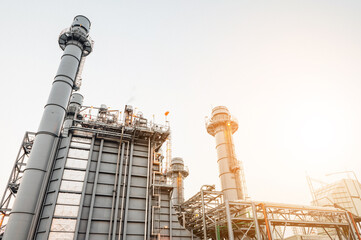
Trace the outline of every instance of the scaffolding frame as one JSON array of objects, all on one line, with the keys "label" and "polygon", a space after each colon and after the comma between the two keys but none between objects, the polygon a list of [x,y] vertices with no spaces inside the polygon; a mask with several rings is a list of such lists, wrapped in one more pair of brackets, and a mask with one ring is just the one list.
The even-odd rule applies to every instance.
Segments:
[{"label": "scaffolding frame", "polygon": [[327,207],[319,207],[288,204],[248,201],[224,201],[222,192],[214,191],[214,186],[205,185],[201,189],[201,191],[185,202],[178,209],[178,215],[181,222],[188,230],[192,230],[195,235],[203,239],[242,239],[273,240],[286,239],[286,229],[289,227],[295,227],[302,228],[306,234],[310,235],[316,231],[330,239],[351,240],[361,240],[360,232],[361,228],[361,219],[346,211],[334,208]]},{"label": "scaffolding frame", "polygon": [[12,206],[16,197],[17,192],[30,154],[35,137],[35,132],[25,132],[24,136],[19,150],[11,173],[8,181],[5,188],[0,204],[0,236],[4,233],[5,229],[10,213],[12,209]]}]

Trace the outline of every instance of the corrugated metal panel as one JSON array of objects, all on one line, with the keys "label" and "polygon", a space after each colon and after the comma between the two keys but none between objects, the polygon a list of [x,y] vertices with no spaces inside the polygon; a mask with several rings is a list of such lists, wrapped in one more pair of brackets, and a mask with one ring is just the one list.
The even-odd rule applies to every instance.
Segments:
[{"label": "corrugated metal panel", "polygon": [[[159,208],[152,208],[158,205],[158,201],[150,201],[153,203],[148,208],[148,214],[152,214],[151,222],[145,221],[146,211],[147,176],[149,167],[148,148],[144,141],[124,142],[120,149],[118,141],[104,140],[101,147],[101,139],[95,139],[93,147],[91,137],[74,136],[62,141],[54,167],[52,177],[48,185],[48,189],[37,230],[36,239],[80,239],[108,239],[108,235],[112,234],[114,222],[113,217],[116,211],[117,215],[115,236],[118,240],[120,227],[127,235],[126,239],[144,239],[146,225],[152,225],[153,233],[159,233],[163,236],[169,236],[172,223],[173,235],[182,239],[191,239],[190,234],[179,225],[174,210],[169,208],[171,199],[169,188],[160,191],[161,199]],[[117,186],[119,197],[118,210],[114,208],[116,200],[113,193],[117,170],[118,154],[123,160],[122,165],[118,164],[118,171],[122,169],[120,181],[121,185]],[[150,187],[147,192],[152,199],[152,192]],[[163,178],[157,175],[157,181]],[[156,238],[156,235],[150,235],[151,238]],[[153,171],[158,171],[156,165]],[[133,143],[133,151],[130,150]],[[150,213],[154,209],[154,214]],[[125,149],[119,153],[122,148]]]}]

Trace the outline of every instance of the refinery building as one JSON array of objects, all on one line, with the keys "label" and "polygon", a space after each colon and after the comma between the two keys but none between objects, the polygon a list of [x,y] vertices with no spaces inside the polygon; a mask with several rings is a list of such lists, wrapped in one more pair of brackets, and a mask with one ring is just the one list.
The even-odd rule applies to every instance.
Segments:
[{"label": "refinery building", "polygon": [[313,191],[314,202],[309,206],[258,201],[248,197],[243,164],[236,157],[233,136],[238,129],[238,123],[225,106],[214,107],[205,129],[215,140],[221,190],[205,183],[200,190],[188,199],[184,199],[184,182],[190,173],[181,157],[171,158],[170,149],[171,130],[168,124],[163,125],[152,121],[128,104],[123,109],[111,110],[105,105],[94,107],[82,105],[84,96],[79,93],[82,70],[86,71],[85,59],[93,51],[93,41],[90,37],[91,22],[84,15],[75,17],[70,27],[62,31],[59,37],[59,44],[63,53],[37,132],[26,132],[22,142],[0,204],[0,240],[86,240],[209,239],[269,240],[288,239],[318,239],[361,240],[361,215],[360,183],[347,181],[332,184]]}]

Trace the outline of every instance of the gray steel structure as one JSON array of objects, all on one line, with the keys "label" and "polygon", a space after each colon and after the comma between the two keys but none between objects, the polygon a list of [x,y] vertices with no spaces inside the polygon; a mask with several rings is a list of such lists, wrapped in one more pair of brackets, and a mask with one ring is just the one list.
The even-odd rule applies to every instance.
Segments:
[{"label": "gray steel structure", "polygon": [[[329,240],[361,240],[361,219],[349,212],[340,209],[329,207],[320,207],[278,203],[247,201],[238,200],[234,201],[224,200],[224,196],[222,192],[214,190],[214,186],[204,185],[199,192],[179,206],[179,217],[186,228],[190,230],[197,236],[203,239],[227,239],[231,240],[235,239],[244,240],[286,240],[286,230],[295,227],[303,229],[305,233],[309,234],[318,229],[322,229]],[[320,236],[319,239],[325,239],[325,236]]]},{"label": "gray steel structure", "polygon": [[[70,29],[63,31],[59,39],[59,43],[64,52],[35,140],[32,133],[27,133],[24,138],[6,189],[1,202],[0,239],[13,240],[43,240],[47,239],[78,240],[105,240],[186,239],[196,239],[192,234],[204,239],[276,239],[283,236],[285,232],[278,232],[277,227],[293,226],[311,228],[335,228],[339,239],[360,239],[360,219],[355,218],[351,213],[335,209],[245,201],[229,201],[233,197],[244,198],[245,187],[228,180],[239,174],[231,137],[238,127],[225,107],[215,108],[207,129],[209,133],[216,136],[223,192],[216,192],[212,186],[204,186],[198,194],[178,206],[178,220],[171,199],[174,187],[162,169],[163,159],[160,149],[170,134],[169,127],[149,123],[140,113],[136,114],[131,106],[126,105],[122,120],[120,120],[120,111],[108,110],[104,104],[99,108],[82,106],[83,96],[73,92],[79,85],[80,74],[84,58],[92,49],[92,42],[88,36],[90,21],[85,16],[76,16]],[[173,172],[182,173],[176,167],[179,162],[173,166]],[[8,218],[5,228],[3,224],[3,218]],[[92,115],[91,109],[97,109],[96,115]],[[221,175],[225,175],[226,183]]]},{"label": "gray steel structure", "polygon": [[214,108],[213,109],[211,118],[206,127],[209,134],[215,137],[218,160],[217,160],[219,168],[219,176],[221,183],[222,190],[225,199],[230,201],[237,200],[246,200],[246,186],[242,162],[238,161],[235,154],[233,140],[233,135],[238,129],[238,124],[237,120],[233,118],[227,108],[223,106],[219,106]]},{"label": "gray steel structure", "polygon": [[19,150],[11,173],[8,181],[3,195],[1,199],[0,206],[0,239],[4,232],[5,226],[8,221],[12,206],[17,194],[19,187],[21,181],[29,158],[32,147],[35,137],[35,133],[30,132],[26,132],[24,136]]},{"label": "gray steel structure", "polygon": [[[59,43],[64,52],[35,140],[27,134],[23,142],[1,204],[0,211],[8,221],[1,221],[0,239],[12,240],[35,239],[80,239],[114,240],[137,239],[193,239],[192,235],[180,225],[171,200],[173,187],[162,169],[163,156],[159,152],[162,145],[169,135],[169,127],[149,123],[141,114],[135,114],[132,107],[127,105],[123,114],[124,119],[120,119],[120,111],[108,110],[105,105],[98,108],[82,106],[83,96],[72,92],[80,87],[78,82],[84,57],[91,52],[93,43],[88,36],[90,21],[85,16],[76,16],[70,29],[65,30],[60,34]],[[88,110],[97,110],[96,115],[88,114]],[[10,204],[15,198],[15,204]]]},{"label": "gray steel structure", "polygon": [[98,114],[97,120],[90,120],[85,117],[81,120],[75,119],[69,130],[69,136],[62,139],[55,160],[43,204],[34,235],[34,239],[55,239],[59,237],[66,239],[155,239],[166,236],[175,239],[185,239],[190,238],[190,234],[178,224],[170,199],[172,188],[161,169],[163,156],[157,152],[169,134],[169,129],[158,125],[141,124],[137,119],[133,119],[132,124],[120,123],[107,123],[110,114],[105,113],[104,118]]},{"label": "gray steel structure", "polygon": [[[72,94],[66,119],[72,123],[65,123],[59,144],[51,161],[50,177],[45,185],[44,195],[39,197],[43,200],[37,212],[34,227],[28,234],[27,239],[159,239],[164,238],[177,240],[184,239],[197,239],[179,223],[171,199],[173,188],[170,180],[162,170],[163,155],[158,151],[169,134],[169,128],[161,125],[149,124],[144,117],[132,117],[131,122],[119,121],[113,121],[115,115],[100,107],[97,115],[86,114],[87,107],[80,107],[82,96],[78,94]],[[26,162],[25,157],[31,150],[27,134],[21,147],[21,152],[27,149],[26,154],[20,154],[15,165]],[[11,209],[1,209],[6,210],[11,212]]]},{"label": "gray steel structure", "polygon": [[182,224],[199,238],[204,239],[230,239],[249,240],[253,239],[264,240],[286,239],[286,229],[292,227],[300,228],[306,233],[312,233],[320,227],[327,235],[328,239],[351,240],[361,240],[361,219],[350,212],[334,208],[329,208],[265,202],[244,201],[246,189],[242,165],[237,160],[235,156],[232,135],[238,128],[238,123],[230,114],[227,108],[223,106],[213,108],[211,120],[206,125],[208,133],[215,136],[220,178],[223,191],[215,191],[215,186],[204,185],[197,194],[178,206],[178,216]]}]

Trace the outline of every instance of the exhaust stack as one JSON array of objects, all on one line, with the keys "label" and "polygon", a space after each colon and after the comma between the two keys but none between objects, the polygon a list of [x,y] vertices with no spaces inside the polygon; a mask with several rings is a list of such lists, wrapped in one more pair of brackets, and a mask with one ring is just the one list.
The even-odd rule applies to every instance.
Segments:
[{"label": "exhaust stack", "polygon": [[188,168],[185,167],[183,159],[179,157],[174,157],[171,162],[170,167],[167,173],[170,178],[171,178],[172,182],[173,189],[172,198],[172,202],[174,206],[178,206],[182,204],[184,201],[184,185],[183,181],[189,174]]},{"label": "exhaust stack", "polygon": [[211,118],[206,127],[209,134],[215,137],[216,141],[216,147],[218,159],[219,172],[219,176],[221,183],[222,191],[224,195],[224,199],[229,201],[238,200],[245,200],[246,196],[246,189],[243,170],[242,164],[237,160],[234,149],[233,139],[232,135],[238,130],[238,123],[236,119],[232,118],[227,108],[223,106],[220,106],[213,108]]},{"label": "exhaust stack", "polygon": [[88,34],[91,26],[89,19],[84,16],[79,15],[74,18],[71,27],[61,32],[58,43],[64,52],[57,73],[53,82],[52,88],[46,105],[42,117],[27,166],[24,172],[23,178],[8,221],[3,240],[26,239],[32,239],[31,229],[36,223],[36,210],[42,201],[42,192],[46,188],[47,180],[54,156],[56,147],[59,139],[69,103],[73,90],[77,88],[75,81],[79,72],[79,66],[83,58],[92,52],[93,43]]}]

